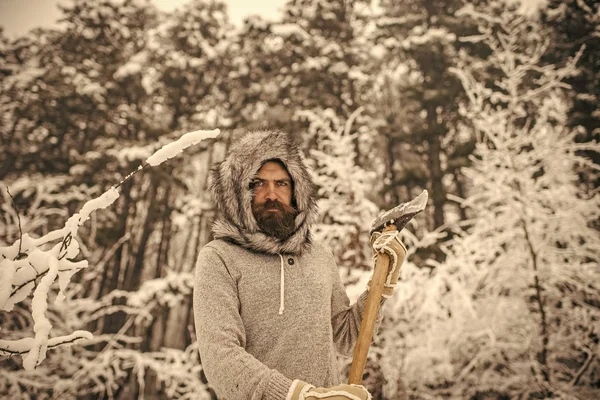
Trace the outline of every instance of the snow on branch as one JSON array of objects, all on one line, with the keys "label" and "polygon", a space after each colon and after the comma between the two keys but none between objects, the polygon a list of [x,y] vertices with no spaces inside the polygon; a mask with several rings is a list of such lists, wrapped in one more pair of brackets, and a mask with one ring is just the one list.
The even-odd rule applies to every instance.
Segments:
[{"label": "snow on branch", "polygon": [[[0,339],[0,356],[11,356],[25,354],[29,352],[33,346],[35,339],[33,338],[24,338],[19,340],[9,341]],[[89,332],[81,330],[78,330],[69,335],[62,336],[49,339],[47,343],[47,349],[50,349],[62,346],[68,346],[76,344],[81,340],[93,340],[93,335]]]},{"label": "snow on branch", "polygon": [[285,24],[278,24],[271,26],[271,30],[274,34],[288,37],[293,35],[298,36],[305,40],[311,39],[309,33],[297,24],[287,23]]},{"label": "snow on branch", "polygon": [[187,148],[198,143],[203,140],[217,137],[220,132],[219,128],[211,131],[205,131],[201,130],[187,133],[177,140],[177,141],[167,144],[157,151],[146,160],[146,163],[152,166],[156,166],[171,158],[175,157]]},{"label": "snow on branch", "polygon": [[476,11],[473,4],[467,4],[467,5],[455,12],[455,16],[460,17],[465,16],[469,16],[474,19],[481,19],[486,21],[489,23],[495,24],[502,25],[504,21],[500,18],[482,12]]},{"label": "snow on branch", "polygon": [[[147,166],[157,166],[170,159],[175,157],[189,147],[203,140],[214,138],[219,135],[220,129],[208,131],[201,130],[186,133],[177,140],[163,146],[146,159],[146,163],[130,174],[117,185],[112,187],[98,197],[87,201],[80,210],[69,218],[63,228],[50,232],[39,238],[32,238],[27,233],[23,234],[10,246],[0,247],[0,310],[11,312],[16,304],[26,299],[34,291],[32,302],[32,313],[35,337],[16,340],[0,340],[0,356],[23,354],[23,365],[26,370],[32,370],[43,361],[49,348],[73,344],[80,340],[93,338],[92,333],[85,331],[75,331],[71,335],[49,338],[52,326],[46,315],[48,304],[48,294],[53,283],[58,279],[59,291],[54,303],[59,306],[65,299],[64,293],[73,275],[88,266],[87,260],[72,261],[80,252],[79,243],[74,239],[80,226],[88,220],[94,211],[107,208],[113,204],[119,197],[118,187]],[[54,243],[51,248],[42,249],[49,243]]]}]

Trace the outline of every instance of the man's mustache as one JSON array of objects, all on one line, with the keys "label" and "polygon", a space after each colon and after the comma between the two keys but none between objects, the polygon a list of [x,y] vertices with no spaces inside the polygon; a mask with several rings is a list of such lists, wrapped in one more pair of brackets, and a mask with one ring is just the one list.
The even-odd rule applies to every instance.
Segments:
[{"label": "man's mustache", "polygon": [[267,199],[263,204],[257,204],[255,207],[255,212],[262,213],[268,210],[272,209],[276,209],[282,212],[292,213],[297,211],[295,208],[282,203],[277,200],[271,200]]}]

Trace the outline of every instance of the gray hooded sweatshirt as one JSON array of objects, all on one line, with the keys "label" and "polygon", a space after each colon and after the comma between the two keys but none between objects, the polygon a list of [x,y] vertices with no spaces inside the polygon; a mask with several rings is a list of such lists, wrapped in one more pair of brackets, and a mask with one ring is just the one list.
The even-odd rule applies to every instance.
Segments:
[{"label": "gray hooded sweatshirt", "polygon": [[[196,331],[202,365],[208,381],[222,400],[284,400],[294,379],[299,379],[316,386],[329,387],[340,383],[335,351],[351,357],[357,337],[367,294],[363,293],[355,304],[350,305],[333,256],[327,249],[311,240],[310,227],[317,215],[314,187],[298,146],[290,135],[276,131],[257,131],[246,135],[233,146],[227,158],[211,170],[211,193],[221,212],[213,227],[214,239],[201,250],[197,261],[194,290],[194,311]],[[279,159],[285,164],[294,184],[294,198],[299,212],[295,222],[296,230],[286,241],[261,233],[251,210],[252,194],[249,185],[264,161],[269,159]]]}]

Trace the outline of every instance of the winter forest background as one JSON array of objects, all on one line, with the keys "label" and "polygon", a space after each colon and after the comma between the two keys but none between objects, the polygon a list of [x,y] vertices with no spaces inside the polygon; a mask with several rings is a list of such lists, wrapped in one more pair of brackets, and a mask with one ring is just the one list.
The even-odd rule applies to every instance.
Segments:
[{"label": "winter forest background", "polygon": [[[205,380],[195,344],[190,296],[196,254],[210,238],[210,226],[217,210],[206,194],[208,169],[246,129],[268,126],[292,132],[300,137],[319,189],[321,220],[313,231],[333,250],[351,297],[362,291],[372,265],[367,229],[378,213],[429,189],[429,206],[403,234],[410,251],[395,295],[386,305],[384,322],[371,352],[365,383],[377,399],[600,399],[600,202],[599,187],[600,85],[600,2],[589,0],[550,0],[537,14],[523,15],[518,4],[502,1],[381,0],[377,7],[365,0],[290,0],[275,23],[251,16],[239,29],[230,24],[224,2],[195,0],[169,15],[140,0],[74,0],[64,6],[64,29],[37,29],[10,41],[0,30],[0,397],[13,399],[114,398],[214,399]],[[221,129],[217,139],[204,140],[158,166],[144,163],[155,150],[191,131]]]}]

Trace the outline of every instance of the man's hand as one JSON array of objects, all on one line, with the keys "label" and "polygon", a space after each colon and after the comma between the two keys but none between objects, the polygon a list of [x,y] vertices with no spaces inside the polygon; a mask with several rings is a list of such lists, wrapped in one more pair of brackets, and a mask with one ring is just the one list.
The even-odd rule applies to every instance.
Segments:
[{"label": "man's hand", "polygon": [[[371,242],[374,252],[374,260],[376,260],[378,254],[383,253],[388,255],[390,259],[388,273],[383,291],[382,296],[387,298],[391,296],[398,281],[400,268],[406,257],[407,251],[405,247],[401,241],[399,232],[395,230],[387,231],[381,232],[374,232],[371,237]],[[372,276],[367,285],[369,290],[372,280]]]},{"label": "man's hand", "polygon": [[294,380],[287,396],[285,400],[317,400],[321,399],[334,400],[371,400],[372,398],[369,392],[361,385],[354,385],[342,384],[329,388],[317,388],[305,382],[298,380]]}]

